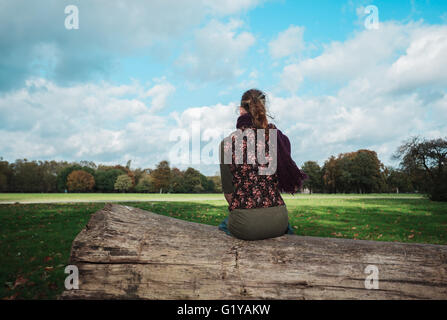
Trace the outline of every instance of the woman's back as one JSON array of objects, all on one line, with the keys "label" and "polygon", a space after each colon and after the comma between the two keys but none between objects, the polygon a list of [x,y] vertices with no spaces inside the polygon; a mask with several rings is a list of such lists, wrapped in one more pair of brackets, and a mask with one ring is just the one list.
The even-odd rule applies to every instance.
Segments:
[{"label": "woman's back", "polygon": [[[237,127],[244,133],[243,138],[243,143],[238,145],[242,150],[243,160],[241,164],[236,161],[237,155],[236,149],[237,147],[236,139],[234,135],[230,139],[224,140],[224,152],[229,152],[232,156],[232,162],[229,167],[232,177],[232,183],[234,188],[228,210],[241,209],[265,208],[285,205],[278,188],[278,178],[276,171],[271,174],[259,174],[260,167],[268,167],[269,163],[260,164],[259,157],[260,149],[256,147],[250,160],[251,155],[247,147],[250,143],[249,138],[254,140],[253,146],[258,146],[256,129],[250,120],[250,115],[248,113],[240,117],[242,124]],[[265,152],[265,158],[276,156],[271,154],[269,148],[269,134],[266,134],[263,144]],[[275,125],[269,124],[268,129],[276,129]]]},{"label": "woman's back", "polygon": [[[260,168],[269,166],[270,162],[259,161],[261,156],[265,159],[271,159],[276,156],[274,147],[271,151],[270,133],[266,132],[264,141],[258,141],[257,129],[254,124],[250,113],[245,113],[238,118],[237,128],[239,132],[233,133],[221,142],[221,174],[223,190],[229,201],[228,231],[235,237],[246,240],[257,240],[276,237],[283,235],[288,231],[288,212],[278,187],[278,177],[275,171],[270,174],[260,174]],[[231,155],[231,163],[226,163],[224,154]],[[275,125],[269,124],[268,130],[276,129]],[[239,153],[243,158],[238,160],[238,148],[240,148]],[[254,149],[249,149],[250,144]]]},{"label": "woman's back", "polygon": [[[277,237],[287,233],[293,233],[288,222],[288,212],[280,191],[294,193],[300,188],[302,180],[308,177],[298,169],[290,154],[290,143],[287,137],[272,124],[268,124],[266,116],[266,95],[258,89],[250,89],[243,94],[240,107],[240,114],[236,126],[239,131],[224,139],[221,144],[221,170],[222,188],[229,205],[229,217],[223,221],[219,228],[238,238],[248,240],[256,240]],[[269,134],[273,131],[273,137]]]}]

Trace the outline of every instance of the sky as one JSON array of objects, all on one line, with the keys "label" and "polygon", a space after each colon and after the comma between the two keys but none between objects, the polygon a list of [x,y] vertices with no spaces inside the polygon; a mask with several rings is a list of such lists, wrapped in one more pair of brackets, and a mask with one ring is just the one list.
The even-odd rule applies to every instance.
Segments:
[{"label": "sky", "polygon": [[[397,147],[414,135],[429,138],[447,137],[447,2],[443,0],[362,1],[344,0],[289,1],[283,0],[166,0],[160,1],[66,0],[0,0],[0,157],[12,162],[17,159],[40,160],[93,161],[104,164],[125,164],[132,159],[132,168],[153,168],[160,160],[169,160],[171,165],[184,169],[191,166],[210,176],[218,172],[218,165],[205,160],[227,131],[234,129],[241,96],[247,89],[258,88],[267,93],[269,120],[290,138],[294,161],[300,166],[310,159],[322,165],[330,156],[362,149],[375,150],[384,165],[397,166],[398,162],[391,158]],[[75,11],[64,11],[68,5],[77,7],[77,29]],[[176,150],[191,156],[181,161]]]}]

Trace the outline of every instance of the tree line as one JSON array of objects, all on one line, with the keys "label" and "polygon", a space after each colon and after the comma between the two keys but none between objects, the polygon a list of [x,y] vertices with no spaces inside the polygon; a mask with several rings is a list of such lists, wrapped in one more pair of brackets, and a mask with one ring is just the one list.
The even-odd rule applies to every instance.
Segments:
[{"label": "tree line", "polygon": [[447,139],[425,139],[417,136],[411,138],[398,147],[391,158],[400,161],[399,167],[384,166],[378,158],[376,152],[364,149],[348,153],[341,153],[337,157],[331,156],[321,168],[316,161],[306,161],[301,169],[310,177],[304,183],[304,187],[311,193],[419,193],[426,194],[431,200],[442,201],[447,201],[447,172],[446,167]]},{"label": "tree line", "polygon": [[220,176],[207,177],[194,168],[189,168],[183,171],[177,168],[170,168],[168,161],[162,161],[154,168],[130,170],[130,160],[126,166],[118,165],[112,166],[98,165],[90,161],[82,161],[78,163],[72,163],[64,161],[31,161],[19,159],[12,163],[0,159],[0,192],[33,192],[37,193],[74,192],[99,192],[104,193],[115,192],[168,193],[205,193],[221,192]]},{"label": "tree line", "polygon": [[[428,194],[432,200],[447,201],[447,173],[446,169],[447,139],[426,140],[419,137],[414,137],[401,145],[394,154],[392,158],[401,160],[398,168],[383,165],[374,151],[364,149],[329,157],[321,167],[316,161],[306,161],[301,168],[309,177],[304,183],[302,191],[313,193],[421,193]],[[182,170],[175,167],[171,168],[167,161],[162,161],[153,169],[130,169],[130,160],[126,166],[118,165],[112,166],[98,165],[90,161],[82,161],[76,164],[64,161],[29,161],[23,158],[10,163],[0,158],[0,192],[106,192],[177,193],[216,193],[223,192],[219,175],[207,177],[194,168]]]}]

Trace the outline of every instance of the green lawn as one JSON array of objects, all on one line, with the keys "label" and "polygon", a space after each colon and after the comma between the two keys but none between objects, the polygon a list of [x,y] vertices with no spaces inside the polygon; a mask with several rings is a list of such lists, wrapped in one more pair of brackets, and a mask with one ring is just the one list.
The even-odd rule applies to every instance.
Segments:
[{"label": "green lawn", "polygon": [[[183,201],[224,200],[223,194],[152,194],[130,193],[41,193],[0,193],[0,204],[5,203],[46,203],[69,202],[100,202],[145,201]],[[370,194],[366,195],[350,194],[332,194],[311,195],[303,194],[291,195],[287,194],[283,195],[284,199],[303,199],[305,198],[316,199],[338,198],[336,199],[358,198],[362,199],[367,198],[383,198],[418,199],[423,197],[421,195],[411,194]]]},{"label": "green lawn", "polygon": [[105,202],[136,201],[180,201],[184,199],[221,200],[225,199],[222,194],[157,194],[127,193],[0,193],[0,203],[13,203],[17,202],[24,203],[43,203],[66,202]]},{"label": "green lawn", "polygon": [[[89,219],[92,213],[103,207],[104,202],[74,203],[0,204],[0,298],[31,299],[47,299],[56,298],[63,290],[65,276],[64,269],[68,262],[72,241]],[[298,195],[284,197],[289,211],[290,222],[295,231],[299,235],[390,241],[447,244],[447,203],[433,202],[415,195],[369,195],[365,196],[351,195]],[[227,206],[221,195],[168,195],[84,194],[78,195],[0,194],[0,201],[43,201],[47,199],[51,201],[120,201],[124,204],[185,220],[218,225],[227,214]]]}]

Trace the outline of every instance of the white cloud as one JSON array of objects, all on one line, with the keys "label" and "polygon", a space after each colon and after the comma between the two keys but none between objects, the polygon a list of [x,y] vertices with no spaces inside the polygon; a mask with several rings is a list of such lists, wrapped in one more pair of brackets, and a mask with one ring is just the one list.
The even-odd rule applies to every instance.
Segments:
[{"label": "white cloud", "polygon": [[277,37],[268,43],[270,55],[275,59],[283,58],[292,55],[297,55],[303,50],[305,46],[303,38],[304,27],[295,26],[291,25],[288,29],[279,33]]},{"label": "white cloud", "polygon": [[[155,115],[140,97],[144,96],[146,91],[144,87],[138,84],[123,86],[113,86],[107,83],[78,85],[69,87],[62,87],[43,79],[28,80],[25,88],[4,94],[0,99],[0,149],[4,157],[11,160],[24,157],[33,159],[46,158],[69,159],[73,160],[90,159],[98,161],[121,160],[121,155],[131,152],[155,152],[163,147],[167,140],[165,131],[168,119]],[[156,101],[165,99],[165,93],[154,94]],[[145,144],[148,140],[152,144],[149,149]],[[159,87],[156,85],[147,91]]]},{"label": "white cloud", "polygon": [[237,107],[237,104],[233,103],[226,105],[218,103],[218,104],[210,106],[192,107],[185,110],[180,114],[178,114],[178,124],[177,122],[179,128],[188,128],[193,121],[200,121],[201,129],[214,129],[219,130],[234,129],[237,116],[234,111]]},{"label": "white cloud", "polygon": [[[91,84],[68,87],[61,87],[42,79],[27,81],[27,87],[0,97],[0,145],[1,155],[8,160],[25,157],[29,159],[90,160],[102,163],[124,163],[131,158],[133,166],[152,167],[162,159],[168,159],[170,150],[175,142],[169,141],[169,132],[180,127],[190,132],[190,125],[195,121],[200,121],[201,135],[209,128],[223,132],[235,129],[237,102],[187,108],[181,112],[176,111],[166,116],[160,116],[151,111],[142,99],[148,89],[139,84],[115,86],[105,83],[98,85]],[[386,163],[390,162],[389,157],[398,145],[411,134],[424,133],[431,135],[445,135],[447,131],[447,94],[442,94],[428,104],[416,93],[401,95],[398,100],[391,96],[370,91],[367,83],[358,83],[354,81],[333,96],[307,97],[292,96],[287,98],[269,94],[269,111],[275,118],[272,122],[287,134],[291,140],[293,157],[299,165],[308,160],[317,160],[321,164],[331,155],[367,148],[377,151],[381,160]],[[213,174],[219,168],[215,165],[192,165],[208,174]],[[171,163],[183,169],[188,166]],[[428,109],[432,114],[432,118],[427,119]]]},{"label": "white cloud", "polygon": [[[359,31],[345,41],[329,43],[320,55],[284,66],[281,85],[293,93],[288,97],[270,94],[270,112],[275,116],[274,123],[289,136],[295,161],[300,164],[307,160],[317,160],[321,163],[331,155],[367,148],[377,151],[381,160],[386,163],[390,162],[389,156],[402,141],[415,133],[434,137],[447,135],[447,64],[444,58],[447,54],[447,26],[428,26],[421,23],[403,24],[388,22],[380,24],[380,29]],[[23,88],[2,94],[0,98],[0,152],[8,161],[18,158],[80,160],[85,159],[106,163],[124,163],[132,157],[133,165],[142,167],[153,166],[160,160],[167,159],[169,150],[173,143],[169,141],[169,131],[175,128],[188,128],[194,119],[200,119],[202,132],[208,128],[223,129],[234,128],[238,101],[227,103],[193,107],[164,116],[157,115],[157,111],[169,108],[169,98],[177,89],[164,78],[154,80],[150,87],[135,82],[127,85],[112,85],[107,83],[61,86],[57,82],[36,78],[28,78]],[[241,20],[231,19],[225,23],[213,20],[195,32],[193,40],[177,61],[177,67],[195,79],[219,81],[236,77],[246,70],[247,78],[226,87],[227,91],[256,85],[264,79],[258,75],[264,71],[257,67],[243,70],[240,62],[255,41],[253,34],[244,31]],[[319,86],[321,82],[328,82],[335,87],[331,94],[321,93],[316,96],[296,96],[296,92],[302,84]],[[45,58],[49,53],[52,58],[39,60],[45,69],[60,57],[59,45],[41,45],[36,52]],[[287,46],[273,55],[286,57],[295,53]],[[203,167],[207,173],[213,173],[218,169],[214,167]],[[231,5],[224,12],[230,12]]]},{"label": "white cloud", "polygon": [[429,27],[425,27],[415,30],[411,38],[411,42],[404,54],[397,59],[388,70],[387,76],[394,84],[394,89],[405,89],[405,90],[418,88],[422,86],[440,86],[443,88],[447,87],[447,65],[446,61],[447,53],[447,26],[433,26]]},{"label": "white cloud", "polygon": [[[0,97],[0,156],[10,161],[20,158],[35,159],[78,160],[90,160],[100,163],[124,163],[131,158],[133,166],[154,167],[159,161],[168,159],[170,148],[176,143],[168,140],[171,130],[182,128],[190,132],[191,123],[195,120],[200,122],[202,136],[206,129],[226,130],[234,128],[236,103],[232,103],[228,105],[218,104],[210,106],[193,107],[180,112],[173,112],[167,116],[156,115],[156,111],[143,101],[149,94],[153,98],[151,105],[156,106],[163,105],[167,107],[166,92],[174,90],[165,78],[156,81],[150,89],[138,84],[116,86],[106,83],[77,85],[69,87],[63,87],[44,79],[29,79],[25,88],[9,92]],[[215,173],[217,166],[201,167],[211,173]]]},{"label": "white cloud", "polygon": [[[182,41],[194,29],[210,18],[224,18],[229,15],[234,15],[254,7],[262,2],[257,0],[200,0],[174,0],[152,1],[141,0],[105,2],[101,0],[93,0],[86,2],[75,0],[70,3],[79,6],[79,30],[66,30],[64,26],[64,9],[67,3],[57,0],[45,0],[37,1],[17,0],[15,1],[2,1],[0,16],[2,23],[0,30],[0,58],[6,67],[0,77],[0,91],[23,86],[23,82],[31,76],[41,76],[44,71],[47,78],[59,83],[72,84],[76,81],[89,81],[99,75],[107,75],[121,57],[135,53],[137,49],[144,49],[153,57],[165,61],[170,57],[175,57]],[[243,34],[241,40],[247,35]]]},{"label": "white cloud", "polygon": [[382,67],[391,63],[398,52],[405,49],[409,45],[411,38],[407,35],[416,29],[417,25],[408,24],[404,26],[394,23],[381,23],[379,30],[366,30],[355,33],[353,37],[343,42],[333,42],[324,48],[324,52],[316,57],[303,60],[297,63],[288,65],[284,68],[282,78],[283,86],[293,91],[297,89],[299,84],[305,79],[316,81],[324,81],[338,84],[342,84],[356,77],[367,75],[371,73],[380,72]]},{"label": "white cloud", "polygon": [[[386,95],[378,96],[365,92],[364,103],[358,103],[355,99],[347,100],[345,94],[349,89],[334,96],[308,97],[302,97],[294,96],[286,98],[271,96],[270,111],[275,118],[272,122],[274,123],[289,136],[292,144],[292,152],[298,164],[308,160],[317,160],[321,164],[331,155],[337,155],[343,152],[349,152],[365,148],[377,151],[382,162],[389,164],[391,155],[399,144],[413,134],[424,134],[435,128],[447,135],[446,115],[442,116],[442,112],[446,110],[446,95],[434,105],[426,105],[419,99],[417,94],[401,96],[398,100]],[[427,119],[428,109],[433,113],[433,119]]]},{"label": "white cloud", "polygon": [[175,91],[175,87],[170,83],[165,81],[162,82],[155,85],[146,92],[144,96],[146,97],[150,97],[152,98],[151,107],[151,111],[158,111],[164,108],[165,108],[167,99],[169,95],[170,95]]},{"label": "white cloud", "polygon": [[176,66],[185,74],[190,78],[197,79],[204,81],[226,81],[234,78],[245,72],[239,67],[239,62],[250,48],[255,42],[255,38],[251,33],[244,31],[238,31],[243,25],[243,21],[236,19],[231,19],[227,24],[216,20],[212,20],[204,27],[196,31],[193,42],[179,58],[176,62]]},{"label": "white cloud", "polygon": [[[363,148],[369,148],[377,151],[381,160],[389,164],[391,155],[402,141],[413,135],[420,135],[430,137],[447,136],[447,63],[445,59],[447,55],[447,27],[440,25],[427,26],[421,23],[400,24],[396,23],[381,23],[379,30],[367,30],[358,32],[352,37],[344,42],[334,42],[327,46],[319,56],[286,66],[283,70],[281,87],[292,91],[292,96],[288,98],[272,97],[271,109],[280,124],[292,137],[292,144],[295,149],[294,153],[299,161],[314,159],[322,162],[330,156]],[[328,82],[335,86],[334,94],[321,94],[317,96],[295,96],[297,91],[304,82],[308,85]]]}]

